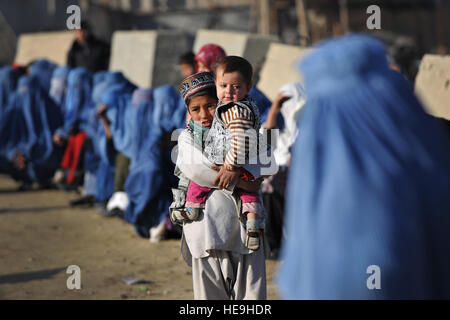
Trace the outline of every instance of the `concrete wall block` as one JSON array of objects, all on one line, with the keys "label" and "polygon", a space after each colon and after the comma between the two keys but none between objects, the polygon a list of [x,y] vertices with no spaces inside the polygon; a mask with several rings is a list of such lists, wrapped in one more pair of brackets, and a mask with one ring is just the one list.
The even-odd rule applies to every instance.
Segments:
[{"label": "concrete wall block", "polygon": [[189,37],[182,33],[174,31],[118,31],[113,34],[111,50],[110,71],[122,71],[128,79],[140,87],[147,88],[168,84],[177,85],[181,79],[177,66],[178,59],[180,55],[190,49],[189,44]]},{"label": "concrete wall block", "polygon": [[21,64],[27,64],[33,60],[45,58],[59,65],[66,65],[67,61],[67,54],[74,40],[73,32],[64,31],[62,32],[54,32],[32,33],[20,35],[17,45],[15,60],[16,63]]},{"label": "concrete wall block", "polygon": [[154,87],[167,84],[171,84],[177,86],[181,81],[183,77],[178,69],[178,61],[180,56],[191,49],[191,37],[188,35],[183,33],[168,31],[160,31],[158,34],[155,58],[156,58],[153,70],[153,78],[152,82]]},{"label": "concrete wall block", "polygon": [[194,53],[197,53],[203,45],[211,43],[221,46],[225,51],[228,55],[232,55],[243,56],[247,44],[248,34],[240,32],[232,32],[216,30],[211,30],[201,29],[197,31],[193,49]]},{"label": "concrete wall block", "polygon": [[152,75],[154,64],[155,54],[157,43],[157,31],[117,31],[113,34],[111,46],[111,53],[109,71],[120,71],[133,83],[140,87],[148,88],[152,86]]},{"label": "concrete wall block", "polygon": [[260,79],[257,86],[269,99],[274,100],[280,88],[285,84],[291,82],[302,82],[302,79],[298,72],[298,65],[301,60],[313,50],[313,49],[276,43],[272,43],[267,53],[265,62],[260,73]]},{"label": "concrete wall block", "polygon": [[444,118],[450,120],[450,55],[443,56],[427,54],[423,57],[415,83],[415,92],[424,105],[427,112],[437,117]]}]

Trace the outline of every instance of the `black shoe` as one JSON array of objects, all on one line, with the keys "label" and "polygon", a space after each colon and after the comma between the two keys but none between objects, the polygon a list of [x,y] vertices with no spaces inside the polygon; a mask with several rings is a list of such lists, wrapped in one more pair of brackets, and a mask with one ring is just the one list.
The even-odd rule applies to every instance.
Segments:
[{"label": "black shoe", "polygon": [[30,183],[23,183],[19,186],[18,191],[30,191],[32,188],[32,184]]},{"label": "black shoe", "polygon": [[87,205],[91,207],[92,206],[95,204],[95,197],[91,195],[87,195],[77,199],[70,201],[70,206],[75,207],[73,206]]},{"label": "black shoe", "polygon": [[115,208],[110,211],[109,212],[110,216],[115,217],[124,218],[124,211],[118,208]]}]

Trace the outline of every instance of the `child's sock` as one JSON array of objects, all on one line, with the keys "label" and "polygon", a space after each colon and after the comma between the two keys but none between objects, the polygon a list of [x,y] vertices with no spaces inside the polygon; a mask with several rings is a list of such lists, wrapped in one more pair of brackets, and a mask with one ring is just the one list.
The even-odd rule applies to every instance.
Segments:
[{"label": "child's sock", "polygon": [[254,231],[258,231],[259,227],[258,229],[258,224],[256,219],[248,219],[246,225],[246,229],[249,230]]},{"label": "child's sock", "polygon": [[259,240],[259,225],[258,220],[254,219],[248,219],[246,225],[247,232],[246,241],[246,247],[251,250],[255,250],[254,251],[258,250],[260,245]]}]

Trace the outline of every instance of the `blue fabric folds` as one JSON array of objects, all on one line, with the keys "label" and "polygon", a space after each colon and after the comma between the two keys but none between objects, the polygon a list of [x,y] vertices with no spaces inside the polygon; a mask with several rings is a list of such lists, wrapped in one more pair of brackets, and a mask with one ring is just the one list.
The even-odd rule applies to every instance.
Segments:
[{"label": "blue fabric folds", "polygon": [[153,118],[153,123],[161,126],[164,131],[169,131],[177,128],[181,128],[185,127],[186,109],[184,101],[175,88],[169,85],[164,85],[154,89],[153,96],[154,105]]},{"label": "blue fabric folds", "polygon": [[74,129],[84,130],[87,124],[89,112],[94,106],[92,100],[92,74],[84,68],[80,67],[69,71],[67,82],[67,91],[63,106],[64,118],[64,126],[57,131],[62,136],[67,138]]},{"label": "blue fabric folds", "polygon": [[51,80],[50,88],[49,93],[50,97],[54,100],[56,104],[62,108],[63,106],[66,93],[67,89],[67,81],[68,75],[71,69],[66,66],[61,66],[63,67],[58,67],[54,69]]},{"label": "blue fabric folds", "polygon": [[125,184],[125,191],[129,198],[129,204],[125,213],[125,220],[134,225],[136,231],[140,236],[148,238],[150,228],[158,224],[167,216],[169,207],[172,200],[171,193],[171,188],[177,186],[177,178],[173,175],[174,164],[171,158],[170,138],[173,130],[185,126],[185,115],[186,111],[183,100],[172,86],[166,85],[153,89],[139,89],[134,92],[132,101],[133,105],[131,109],[135,111],[133,140],[135,143],[133,147],[133,155],[131,159],[130,171]]},{"label": "blue fabric folds", "polygon": [[351,35],[326,42],[303,60],[301,66],[308,98],[299,123],[299,134],[294,149],[288,185],[286,220],[287,233],[282,252],[283,263],[278,279],[283,299],[450,299],[450,255],[450,240],[447,233],[450,228],[450,138],[423,109],[414,95],[411,87],[401,75],[389,69],[384,48],[378,40],[367,36]]},{"label": "blue fabric folds", "polygon": [[131,101],[132,120],[130,125],[131,129],[131,139],[132,141],[130,163],[130,170],[133,170],[134,166],[137,164],[142,152],[145,141],[150,134],[153,127],[153,89],[136,89],[133,93]]},{"label": "blue fabric folds", "polygon": [[57,66],[53,63],[45,59],[38,59],[31,64],[30,69],[30,73],[31,75],[35,75],[37,78],[39,83],[46,93],[48,94],[50,90],[51,83],[51,79],[54,71]]},{"label": "blue fabric folds", "polygon": [[12,161],[17,150],[22,151],[28,162],[26,175],[33,181],[40,182],[48,181],[58,167],[62,156],[62,150],[54,145],[52,141],[52,136],[55,131],[62,123],[62,116],[59,108],[43,89],[37,76],[31,75],[29,76],[23,76],[19,79],[18,88],[11,98],[10,104],[3,114],[0,125],[0,152],[2,156]]},{"label": "blue fabric folds", "polygon": [[5,66],[0,69],[0,118],[1,118],[3,110],[6,109],[10,99],[16,89],[19,77],[19,71],[15,70],[10,66]]},{"label": "blue fabric folds", "polygon": [[103,125],[99,120],[98,125],[98,130],[96,136],[95,148],[98,152],[100,159],[97,172],[97,185],[96,200],[99,202],[106,202],[112,195],[114,191],[115,157],[118,150],[116,147],[116,142],[123,138],[121,130],[124,126],[123,112],[125,111],[132,93],[136,87],[125,78],[121,72],[109,72],[100,76],[104,81],[97,79],[99,82],[94,89],[93,94],[93,99],[97,108],[104,104],[108,107],[106,114],[109,121],[112,134],[112,141],[107,139]]}]

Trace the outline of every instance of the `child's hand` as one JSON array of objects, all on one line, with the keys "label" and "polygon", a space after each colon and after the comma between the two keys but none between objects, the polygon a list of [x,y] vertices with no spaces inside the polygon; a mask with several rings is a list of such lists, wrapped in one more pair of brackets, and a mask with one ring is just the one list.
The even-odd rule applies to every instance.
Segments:
[{"label": "child's hand", "polygon": [[223,166],[216,167],[218,166],[214,167],[210,167],[214,170],[219,171],[218,175],[216,177],[213,182],[213,184],[217,186],[220,189],[227,189],[233,184],[235,180],[239,179],[240,174],[240,170],[230,171],[229,171]]},{"label": "child's hand", "polygon": [[223,165],[227,171],[236,171],[235,167],[234,167],[230,164],[224,163],[224,165]]}]

